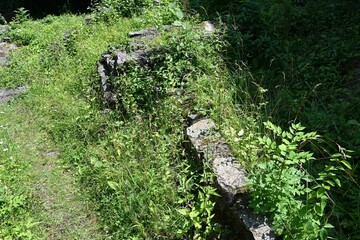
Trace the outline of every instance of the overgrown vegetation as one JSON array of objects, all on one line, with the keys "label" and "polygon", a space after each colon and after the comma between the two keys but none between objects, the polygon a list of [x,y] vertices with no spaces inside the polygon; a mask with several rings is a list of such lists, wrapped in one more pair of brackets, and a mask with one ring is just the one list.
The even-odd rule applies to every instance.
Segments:
[{"label": "overgrown vegetation", "polygon": [[[226,54],[229,60],[227,64],[231,70],[240,67],[252,73],[246,79],[234,81],[237,86],[234,101],[241,105],[245,103],[249,106],[244,112],[258,112],[260,117],[252,113],[244,116],[251,116],[256,123],[254,128],[242,125],[224,130],[237,153],[250,160],[259,158],[247,157],[249,153],[242,151],[241,145],[257,142],[256,132],[263,132],[260,122],[270,120],[286,129],[288,125],[299,121],[311,131],[316,131],[323,136],[321,142],[312,147],[315,159],[313,164],[299,166],[315,176],[330,160],[328,153],[337,151],[341,154],[344,148],[354,151],[350,162],[353,169],[337,176],[342,185],[326,192],[328,198],[333,204],[325,208],[330,222],[334,225],[336,231],[330,231],[332,237],[339,239],[357,239],[359,230],[359,202],[354,199],[359,197],[359,171],[358,164],[360,132],[358,128],[359,112],[354,110],[359,107],[358,87],[358,60],[359,54],[358,43],[360,34],[358,25],[359,19],[359,3],[355,1],[294,1],[290,0],[274,1],[224,1],[220,4],[214,1],[189,1],[189,6],[198,9],[207,19],[216,12],[227,29],[225,37],[229,43]],[[269,178],[267,183],[278,185],[273,179]],[[206,12],[199,8],[199,6],[206,6]],[[306,234],[298,239],[310,238]],[[242,111],[239,117],[244,118]]]},{"label": "overgrown vegetation", "polygon": [[[190,82],[196,80],[198,75],[205,74],[209,71],[208,67],[214,64],[216,52],[210,46],[213,42],[213,38],[202,39],[203,32],[194,30],[194,23],[189,21],[169,32],[159,29],[163,35],[152,44],[167,50],[154,57],[159,62],[151,69],[132,66],[118,81],[119,86],[128,86],[120,89],[127,116],[118,110],[105,110],[102,100],[95,91],[99,89],[96,64],[102,53],[108,50],[109,45],[128,46],[128,32],[155,25],[169,24],[183,19],[183,15],[178,5],[163,3],[153,9],[148,9],[141,19],[136,17],[130,19],[120,18],[121,10],[114,16],[111,12],[97,13],[86,17],[66,15],[59,17],[50,16],[36,21],[26,19],[26,11],[21,10],[11,25],[10,37],[22,47],[13,54],[11,63],[8,68],[1,69],[2,86],[12,86],[26,83],[30,88],[24,102],[28,108],[35,113],[43,124],[43,130],[48,132],[60,149],[64,167],[71,169],[95,204],[104,233],[111,239],[167,239],[171,238],[184,239],[192,238],[199,239],[219,235],[218,226],[213,220],[214,201],[210,198],[216,194],[211,184],[211,174],[203,169],[185,155],[182,149],[184,124],[188,108],[184,108],[190,98],[182,94],[176,94],[176,90],[183,91]],[[104,14],[110,14],[108,19]]]},{"label": "overgrown vegetation", "polygon": [[[214,198],[217,194],[212,185],[213,177],[206,166],[199,166],[182,149],[187,113],[195,112],[212,117],[236,155],[249,172],[249,186],[254,210],[270,216],[276,233],[285,239],[358,238],[359,224],[358,146],[359,136],[357,105],[359,99],[349,87],[356,88],[356,82],[349,82],[342,76],[353,69],[350,65],[360,55],[355,43],[359,40],[358,17],[355,12],[356,1],[337,1],[327,4],[315,1],[225,1],[220,4],[215,1],[185,1],[183,6],[169,1],[117,1],[105,0],[94,5],[91,14],[82,16],[64,15],[59,17],[49,16],[35,21],[30,19],[26,9],[19,9],[11,26],[10,37],[22,47],[13,53],[10,66],[0,69],[0,86],[29,85],[28,94],[12,104],[21,104],[38,117],[41,127],[61,150],[62,166],[71,170],[95,206],[104,235],[109,239],[226,239],[226,234],[214,220]],[[8,189],[12,182],[19,187],[27,168],[27,163],[11,161],[10,147],[11,138],[3,130],[0,136],[3,149],[0,173],[0,217],[5,236],[14,238],[40,236],[41,220],[29,217],[36,199],[21,188],[12,193]],[[143,47],[156,50],[149,66],[128,65],[113,82],[121,98],[121,108],[110,111],[102,101],[96,67],[101,54],[114,45],[130,51],[133,47],[127,36],[128,32],[155,26],[161,34]],[[209,6],[207,17],[217,11],[218,32],[210,36],[203,33],[198,15],[186,14],[181,9],[189,10],[193,7],[201,12],[201,6]],[[17,169],[10,179],[5,173],[11,169]],[[310,130],[307,134],[303,129],[298,120]]]}]

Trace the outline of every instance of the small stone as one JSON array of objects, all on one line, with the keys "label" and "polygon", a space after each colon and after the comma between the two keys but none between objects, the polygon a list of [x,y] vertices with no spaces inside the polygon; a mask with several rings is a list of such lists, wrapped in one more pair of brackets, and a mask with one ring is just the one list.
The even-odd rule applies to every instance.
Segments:
[{"label": "small stone", "polygon": [[60,152],[58,151],[47,151],[49,152],[44,152],[43,155],[46,156],[56,156],[60,155]]},{"label": "small stone", "polygon": [[208,21],[205,21],[201,24],[203,24],[203,28],[206,36],[212,35],[215,31],[215,27],[212,23]]},{"label": "small stone", "polygon": [[195,121],[199,120],[201,117],[201,115],[199,114],[190,114],[187,116],[188,120],[188,124],[189,126],[195,123]]}]

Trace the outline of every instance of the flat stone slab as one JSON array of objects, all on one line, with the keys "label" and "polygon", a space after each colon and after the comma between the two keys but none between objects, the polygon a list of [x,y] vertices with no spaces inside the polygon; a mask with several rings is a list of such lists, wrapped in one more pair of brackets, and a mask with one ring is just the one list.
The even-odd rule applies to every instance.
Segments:
[{"label": "flat stone slab", "polygon": [[146,29],[134,32],[129,32],[129,34],[128,34],[130,38],[140,37],[144,37],[153,38],[157,36],[159,34],[157,30],[153,28],[149,28],[151,29]]},{"label": "flat stone slab", "polygon": [[[198,157],[206,160],[212,166],[216,179],[216,186],[221,195],[221,197],[218,202],[220,213],[227,218],[227,222],[231,225],[235,234],[238,239],[247,240],[271,240],[275,239],[275,235],[271,230],[270,224],[266,217],[253,213],[248,204],[248,194],[246,190],[246,171],[236,159],[232,156],[230,147],[224,143],[225,141],[217,131],[215,123],[210,118],[204,118],[193,123],[186,129],[186,133]],[[193,115],[188,118],[194,119]]]},{"label": "flat stone slab", "polygon": [[4,103],[12,99],[18,95],[24,92],[26,88],[23,86],[19,87],[17,87],[13,89],[0,89],[0,103]]}]

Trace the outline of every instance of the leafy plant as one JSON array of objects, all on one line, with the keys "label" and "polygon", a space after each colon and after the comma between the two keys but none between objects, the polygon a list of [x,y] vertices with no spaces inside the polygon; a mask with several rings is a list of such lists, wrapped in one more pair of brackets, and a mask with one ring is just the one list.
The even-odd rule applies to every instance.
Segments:
[{"label": "leafy plant", "polygon": [[262,136],[258,139],[260,159],[249,175],[248,183],[251,191],[252,200],[251,205],[258,212],[269,213],[273,222],[273,226],[277,234],[284,235],[286,239],[327,239],[327,229],[334,227],[328,223],[329,206],[328,208],[329,194],[331,189],[341,186],[340,177],[344,172],[351,168],[346,159],[345,150],[325,158],[329,161],[324,163],[323,169],[315,174],[311,174],[308,168],[312,162],[316,161],[314,153],[306,150],[306,145],[313,141],[320,141],[319,135],[314,132],[307,133],[303,132],[304,128],[299,124],[291,124],[289,131],[285,131],[268,121],[264,123],[265,127],[269,130],[273,137]]},{"label": "leafy plant", "polygon": [[143,12],[147,8],[151,7],[155,2],[151,0],[103,0],[95,4],[93,8],[97,19],[100,19],[106,22],[111,22],[115,21],[119,17],[131,17],[139,14]]},{"label": "leafy plant", "polygon": [[17,24],[22,23],[29,20],[30,19],[30,15],[28,10],[23,7],[21,7],[16,10],[15,11],[15,16],[12,20],[12,24]]},{"label": "leafy plant", "polygon": [[[214,197],[220,197],[216,190],[212,185],[214,175],[209,167],[204,162],[204,169],[201,175],[197,176],[200,180],[194,180],[194,175],[189,172],[189,167],[184,168],[187,173],[185,178],[179,180],[180,183],[179,190],[185,192],[194,192],[194,194],[185,195],[187,196],[178,203],[187,204],[187,206],[176,210],[187,219],[184,223],[184,227],[177,231],[180,236],[185,235],[191,236],[194,239],[206,239],[215,233],[219,231],[219,226],[214,221],[214,208],[215,206]],[[185,198],[187,201],[183,202]]]}]

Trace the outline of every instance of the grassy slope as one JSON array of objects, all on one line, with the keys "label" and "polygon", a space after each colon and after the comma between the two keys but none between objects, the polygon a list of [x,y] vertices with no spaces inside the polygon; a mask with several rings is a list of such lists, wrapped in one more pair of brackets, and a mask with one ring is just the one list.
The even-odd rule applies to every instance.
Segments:
[{"label": "grassy slope", "polygon": [[[26,94],[13,102],[0,106],[3,113],[0,119],[0,125],[6,126],[6,131],[1,137],[5,151],[12,159],[16,155],[17,165],[13,167],[19,174],[14,175],[10,180],[4,179],[2,183],[9,189],[18,189],[14,195],[28,197],[20,208],[23,214],[18,214],[16,208],[13,212],[15,220],[9,221],[15,230],[16,225],[24,226],[20,231],[14,230],[10,233],[4,232],[5,236],[18,236],[27,232],[27,237],[59,239],[101,239],[106,238],[99,233],[94,208],[88,201],[76,182],[71,171],[67,171],[63,166],[61,156],[46,156],[46,152],[60,149],[61,145],[53,143],[49,132],[59,130],[61,124],[65,124],[72,128],[71,124],[76,123],[75,119],[87,105],[80,97],[72,94],[81,92],[81,80],[87,81],[91,74],[86,71],[94,67],[95,58],[107,47],[107,42],[114,42],[127,33],[126,24],[122,25],[122,31],[117,28],[109,29],[105,26],[97,26],[105,31],[90,29],[84,29],[82,44],[79,50],[83,53],[76,66],[71,63],[71,59],[65,59],[61,43],[63,33],[69,29],[82,29],[83,18],[74,16],[64,16],[59,18],[49,17],[41,22],[27,22],[23,28],[16,33],[21,44],[26,44],[20,50],[14,53],[12,65],[6,69],[1,69],[2,80],[1,86],[12,86],[25,83],[29,88]],[[96,35],[89,39],[94,32],[107,33],[100,36]],[[58,58],[62,58],[61,66],[56,66]],[[7,145],[13,146],[11,153],[7,151]],[[66,139],[63,145],[70,144],[71,139]],[[82,59],[85,64],[78,64]]]},{"label": "grassy slope", "polygon": [[[184,24],[176,34],[170,34],[157,42],[169,51],[163,64],[142,72],[133,69],[117,83],[130,85],[130,93],[138,94],[137,89],[152,97],[146,105],[149,109],[143,110],[141,106],[129,107],[133,112],[126,120],[116,111],[103,111],[97,99],[98,78],[95,65],[101,54],[112,45],[127,45],[127,32],[148,27],[146,23],[153,22],[150,26],[164,24],[157,18],[163,13],[159,10],[156,15],[145,15],[140,19],[119,19],[111,24],[100,22],[85,24],[84,17],[67,15],[56,17],[50,16],[38,21],[27,21],[20,25],[15,25],[12,34],[12,38],[24,46],[13,55],[13,61],[9,69],[0,70],[1,86],[12,86],[26,83],[29,87],[27,94],[15,101],[11,107],[18,110],[3,118],[5,122],[15,118],[24,119],[17,125],[11,125],[10,129],[19,127],[27,122],[30,134],[8,137],[9,141],[23,143],[35,141],[41,144],[35,148],[31,147],[35,161],[29,166],[27,161],[20,160],[20,168],[27,167],[14,177],[14,184],[20,185],[22,179],[27,179],[29,186],[44,182],[39,188],[25,187],[17,193],[32,197],[21,206],[23,219],[27,220],[30,212],[36,212],[33,222],[48,220],[49,225],[40,224],[34,234],[63,234],[64,238],[78,235],[105,238],[97,232],[98,227],[111,239],[146,239],[191,238],[195,231],[202,231],[207,222],[207,209],[200,209],[208,203],[198,205],[200,196],[197,181],[204,181],[199,174],[186,163],[180,146],[183,140],[182,131],[185,122],[182,107],[186,105],[205,115],[211,115],[217,122],[222,132],[247,167],[256,166],[261,156],[256,138],[264,134],[261,124],[266,103],[263,96],[266,90],[259,86],[250,84],[252,77],[244,74],[244,65],[231,70],[225,68],[216,52],[222,49],[223,42],[216,38],[209,41],[203,36],[188,30],[189,26]],[[141,79],[145,76],[150,83],[162,84],[163,88],[184,84],[189,96],[172,95],[162,98],[152,96],[154,86],[144,86]],[[42,156],[41,152],[60,149],[63,168],[53,167],[58,161],[57,157]],[[92,211],[80,216],[83,208],[86,212],[90,206],[97,211],[97,218]],[[136,106],[136,96],[130,95],[127,99]],[[180,210],[191,210],[192,216],[182,215]],[[68,216],[75,216],[78,222],[67,222]],[[258,95],[249,95],[249,88],[255,88]],[[72,215],[68,215],[65,202],[69,202]],[[84,196],[80,198],[77,183],[81,186]],[[66,226],[69,231],[59,231],[58,225]],[[165,9],[167,15],[175,13],[174,9]],[[89,227],[97,219],[100,226]],[[43,203],[48,211],[41,212]],[[22,148],[14,151],[22,155]],[[28,202],[34,204],[34,208],[29,208]],[[31,118],[23,118],[26,112]],[[32,229],[25,224],[24,229]],[[71,169],[67,173],[62,169]],[[295,202],[295,197],[288,200]],[[24,223],[20,216],[19,223]],[[61,177],[64,181],[56,181]],[[233,85],[239,86],[234,90]]]},{"label": "grassy slope", "polygon": [[[18,189],[13,193],[3,193],[11,200],[18,196],[26,198],[18,209],[9,210],[14,217],[5,216],[4,225],[8,218],[7,226],[12,223],[12,227],[6,227],[12,232],[4,232],[5,236],[27,234],[27,237],[59,239],[104,239],[99,231],[94,208],[88,201],[86,196],[80,189],[73,176],[71,171],[67,172],[61,163],[63,156],[46,156],[46,152],[60,149],[59,144],[54,145],[49,134],[50,129],[54,130],[54,125],[62,121],[70,124],[69,119],[76,116],[86,103],[73,94],[82,86],[72,80],[82,80],[78,75],[79,71],[69,67],[67,59],[63,59],[61,66],[54,66],[50,63],[42,61],[50,54],[55,58],[61,56],[61,45],[56,45],[65,30],[72,27],[80,29],[83,17],[65,16],[61,18],[48,17],[45,23],[35,22],[30,22],[18,33],[23,41],[24,46],[14,54],[12,66],[6,69],[1,69],[2,79],[1,86],[12,86],[25,83],[29,88],[26,94],[13,102],[0,106],[3,113],[0,119],[0,125],[7,126],[1,136],[6,156],[17,161],[15,166],[4,161],[5,172],[1,172],[2,184],[10,189]],[[93,39],[92,45],[83,45],[96,52],[85,49],[80,49],[88,54],[100,54],[101,45],[99,39]],[[105,48],[106,38],[117,38],[109,30],[107,35],[101,38]],[[10,178],[2,175],[6,173],[6,169],[11,169],[14,175]],[[84,61],[90,58],[84,55]],[[59,49],[52,49],[51,47],[59,47]],[[84,64],[80,70],[84,71]],[[85,73],[84,79],[89,76]]]},{"label": "grassy slope", "polygon": [[[50,16],[38,21],[27,21],[20,25],[15,25],[11,37],[23,46],[13,54],[13,59],[9,68],[0,70],[1,86],[28,85],[29,89],[26,94],[13,102],[10,109],[6,104],[7,111],[15,110],[0,121],[7,122],[11,119],[20,119],[17,124],[9,124],[11,129],[20,128],[27,124],[28,132],[24,131],[24,135],[13,136],[8,139],[20,147],[14,151],[33,159],[30,165],[26,158],[20,158],[20,164],[28,167],[16,177],[16,187],[26,180],[25,195],[29,197],[23,207],[24,215],[32,213],[35,222],[41,222],[34,228],[30,227],[37,238],[50,237],[62,239],[71,239],[77,236],[84,239],[104,238],[104,233],[111,239],[130,239],[171,238],[175,236],[183,236],[187,238],[193,234],[193,226],[186,216],[181,215],[176,209],[196,207],[196,193],[195,176],[188,177],[192,170],[182,161],[183,155],[179,148],[183,140],[182,131],[184,121],[182,111],[178,106],[183,101],[176,96],[171,96],[154,105],[150,116],[138,114],[124,122],[116,111],[108,114],[99,107],[93,89],[97,89],[98,78],[95,65],[101,54],[108,49],[109,45],[116,45],[126,42],[128,32],[143,28],[147,25],[138,19],[120,19],[109,26],[101,22],[86,25],[83,16],[64,15],[59,17]],[[42,153],[53,149],[61,151],[61,156],[43,156]],[[89,206],[98,213],[99,225]],[[201,217],[208,218],[204,209]],[[31,149],[30,153],[22,152],[27,148]],[[103,230],[102,235],[97,231],[98,227]],[[89,195],[93,205],[86,200]],[[197,217],[197,221],[201,222],[203,218]],[[29,142],[35,146],[26,146]],[[81,184],[81,192],[77,184]]]}]

